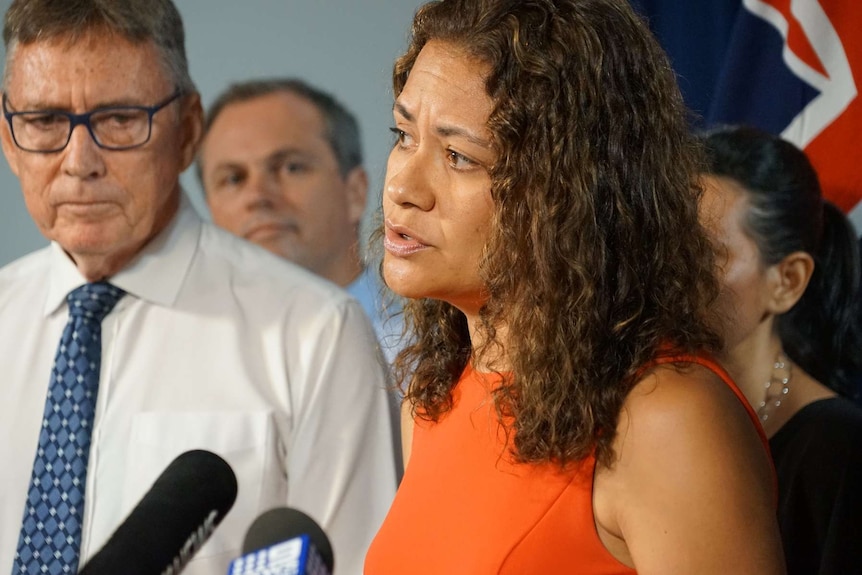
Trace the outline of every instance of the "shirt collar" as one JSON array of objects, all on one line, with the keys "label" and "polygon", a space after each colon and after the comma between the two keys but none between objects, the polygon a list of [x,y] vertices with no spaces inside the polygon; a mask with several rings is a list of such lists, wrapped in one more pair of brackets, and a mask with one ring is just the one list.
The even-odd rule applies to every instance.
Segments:
[{"label": "shirt collar", "polygon": [[371,291],[374,280],[371,276],[370,269],[369,267],[364,267],[361,273],[344,289],[349,293],[357,300],[361,300],[365,295]]},{"label": "shirt collar", "polygon": [[[169,307],[175,302],[196,250],[202,226],[202,220],[183,192],[178,211],[167,227],[148,243],[128,265],[109,279],[111,283],[138,298],[160,305]],[[50,245],[49,282],[44,311],[45,316],[52,314],[63,304],[68,293],[86,282],[71,259],[55,241]]]}]

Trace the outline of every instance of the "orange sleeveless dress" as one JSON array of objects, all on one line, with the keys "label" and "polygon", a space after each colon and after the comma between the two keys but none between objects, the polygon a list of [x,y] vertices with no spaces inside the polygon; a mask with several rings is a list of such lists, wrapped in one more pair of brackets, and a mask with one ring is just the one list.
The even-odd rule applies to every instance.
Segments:
[{"label": "orange sleeveless dress", "polygon": [[[453,391],[454,407],[436,423],[416,419],[410,461],[390,511],[370,547],[365,561],[365,575],[490,575],[561,574],[598,575],[632,575],[635,571],[617,561],[604,547],[595,529],[592,502],[592,484],[595,460],[592,456],[579,463],[575,470],[562,470],[555,464],[512,464],[505,432],[499,424],[489,392],[500,383],[498,375],[475,372],[468,365]],[[705,358],[667,357],[653,362],[691,361],[704,365],[718,374],[740,398],[760,431],[760,425],[741,393],[722,369]]]}]

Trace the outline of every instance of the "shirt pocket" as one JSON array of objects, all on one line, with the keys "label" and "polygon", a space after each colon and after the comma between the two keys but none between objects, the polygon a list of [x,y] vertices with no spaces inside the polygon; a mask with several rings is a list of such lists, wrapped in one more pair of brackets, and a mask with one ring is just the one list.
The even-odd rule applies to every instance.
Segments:
[{"label": "shirt pocket", "polygon": [[238,491],[235,503],[207,542],[195,555],[192,564],[208,556],[223,555],[226,561],[239,556],[246,530],[260,512],[263,503],[277,500],[286,501],[286,476],[283,463],[283,450],[277,433],[273,414],[269,412],[147,412],[134,415],[122,499],[124,508],[131,511],[146,493],[165,468],[179,455],[190,450],[200,449],[213,452],[228,462],[237,477]]}]

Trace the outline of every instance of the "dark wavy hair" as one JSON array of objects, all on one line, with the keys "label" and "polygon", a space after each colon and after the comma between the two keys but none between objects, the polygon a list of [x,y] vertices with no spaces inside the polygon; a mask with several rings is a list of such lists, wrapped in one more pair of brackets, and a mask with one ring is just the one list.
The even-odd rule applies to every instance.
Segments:
[{"label": "dark wavy hair", "polygon": [[745,230],[757,245],[763,264],[773,265],[794,251],[802,251],[811,255],[815,262],[815,268],[806,291],[794,307],[777,319],[778,333],[785,351],[791,359],[816,379],[842,395],[858,401],[861,393],[857,383],[862,370],[862,266],[855,230],[838,207],[823,199],[817,173],[802,150],[777,136],[744,126],[726,126],[704,133],[702,138],[707,150],[709,173],[733,179],[745,189],[750,207],[743,223]]},{"label": "dark wavy hair", "polygon": [[[488,122],[498,159],[490,171],[494,222],[479,271],[490,295],[479,315],[488,345],[473,351],[464,315],[447,303],[424,299],[409,301],[404,314],[413,339],[396,360],[396,376],[417,416],[436,421],[452,407],[452,389],[472,354],[502,345],[511,366],[493,400],[513,442],[513,454],[518,461],[570,463],[594,454],[605,464],[613,461],[612,443],[622,402],[649,362],[664,350],[692,353],[719,345],[718,337],[707,325],[707,309],[717,294],[711,247],[697,219],[698,177],[702,158],[668,60],[647,28],[624,0],[442,0],[423,5],[415,15],[409,47],[393,68],[394,94],[401,93],[420,50],[430,41],[448,42],[489,67],[485,88],[494,106]],[[497,335],[498,326],[506,326],[505,343]]]}]

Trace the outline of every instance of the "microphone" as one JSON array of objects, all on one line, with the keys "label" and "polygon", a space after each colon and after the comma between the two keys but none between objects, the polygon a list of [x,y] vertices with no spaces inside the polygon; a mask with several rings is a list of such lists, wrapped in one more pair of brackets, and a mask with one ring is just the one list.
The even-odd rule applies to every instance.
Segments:
[{"label": "microphone", "polygon": [[143,498],[105,544],[80,571],[78,575],[173,575],[179,573],[210,535],[233,505],[237,494],[237,480],[231,468],[219,455],[203,450],[192,450],[179,455],[161,474]]},{"label": "microphone", "polygon": [[333,552],[329,539],[319,525],[310,517],[299,510],[283,507],[269,510],[258,517],[248,529],[243,545],[243,555],[231,563],[228,575],[332,575],[334,562]]}]

